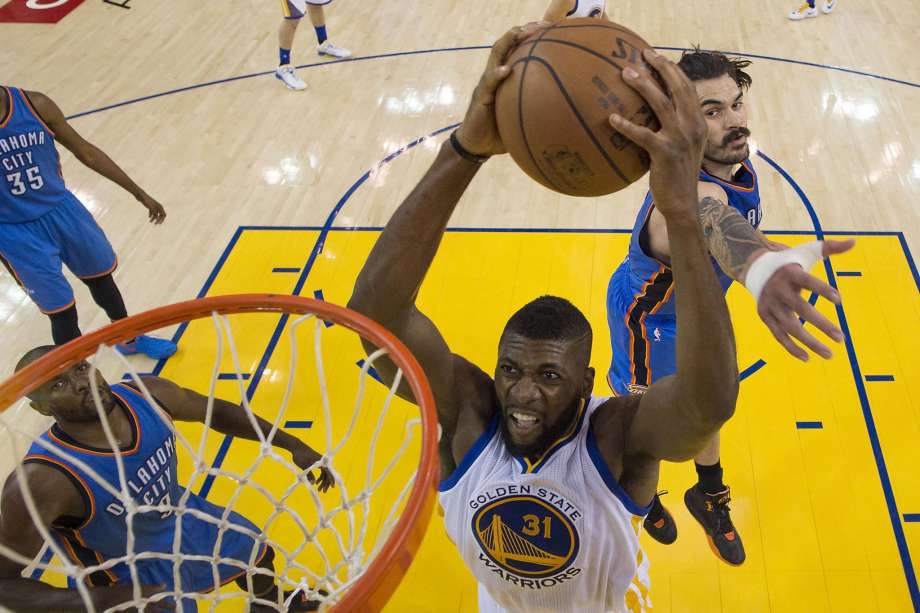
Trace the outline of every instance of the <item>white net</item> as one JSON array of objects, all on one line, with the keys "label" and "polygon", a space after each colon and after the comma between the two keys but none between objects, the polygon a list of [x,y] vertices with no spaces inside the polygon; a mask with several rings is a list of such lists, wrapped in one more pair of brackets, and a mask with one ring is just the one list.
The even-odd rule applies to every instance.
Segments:
[{"label": "white net", "polygon": [[[307,599],[326,611],[360,580],[389,537],[417,477],[421,446],[419,409],[395,397],[403,375],[400,369],[390,387],[380,384],[373,366],[388,352],[381,348],[361,361],[360,336],[309,313],[282,324],[287,341],[277,340],[270,358],[253,371],[251,351],[240,351],[234,333],[264,326],[265,314],[227,315],[210,314],[212,343],[204,344],[206,319],[189,325],[181,351],[186,369],[203,371],[208,355],[212,354],[204,424],[196,431],[167,417],[130,360],[103,344],[89,360],[91,394],[111,455],[99,461],[22,425],[22,408],[0,412],[0,434],[8,442],[24,503],[47,548],[33,560],[0,543],[0,554],[26,567],[24,574],[77,589],[88,612],[143,609],[149,602],[177,603],[177,610],[296,610]],[[175,450],[172,469],[180,484],[178,500],[166,495],[154,500],[142,497],[135,483],[144,459],[118,445],[94,372],[119,374],[147,403],[172,432]],[[26,454],[48,456],[85,480],[96,499],[95,518],[108,512],[121,518],[106,525],[114,541],[124,540],[123,555],[96,555],[91,565],[70,544],[76,531],[78,543],[95,552],[92,529],[69,530],[43,524],[23,460]],[[228,397],[231,386],[257,441],[242,445],[216,434],[215,399]],[[282,429],[310,423],[304,416],[313,418],[305,437],[322,457],[306,470],[294,464],[291,453],[274,445]],[[101,572],[110,581],[133,584],[133,598],[105,609],[95,606],[91,594]],[[334,479],[334,486],[323,494],[310,480],[322,469]],[[257,424],[257,414],[272,425],[267,433]],[[161,591],[144,590],[151,583],[167,585]],[[324,340],[328,337],[333,348],[324,355]],[[274,553],[273,563],[267,563],[267,547]]]}]

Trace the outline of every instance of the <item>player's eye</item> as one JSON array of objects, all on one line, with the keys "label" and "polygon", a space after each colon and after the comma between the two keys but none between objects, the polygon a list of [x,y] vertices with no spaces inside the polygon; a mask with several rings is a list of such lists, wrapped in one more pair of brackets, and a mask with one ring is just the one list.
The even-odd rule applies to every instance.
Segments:
[{"label": "player's eye", "polygon": [[714,118],[718,116],[720,110],[716,109],[712,109],[705,112],[705,116],[710,118]]},{"label": "player's eye", "polygon": [[543,376],[545,379],[552,380],[558,380],[560,377],[559,373],[558,373],[554,371],[544,371]]},{"label": "player's eye", "polygon": [[499,365],[499,369],[503,372],[507,374],[513,374],[517,371],[516,370],[513,366],[504,363]]}]

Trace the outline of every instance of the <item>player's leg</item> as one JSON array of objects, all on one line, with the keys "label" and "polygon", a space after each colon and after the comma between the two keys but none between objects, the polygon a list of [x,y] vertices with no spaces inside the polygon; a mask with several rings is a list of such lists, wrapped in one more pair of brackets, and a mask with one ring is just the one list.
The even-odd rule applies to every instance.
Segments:
[{"label": "player's leg", "polygon": [[[106,312],[112,322],[127,317],[127,310],[122,296],[112,276],[117,264],[117,258],[105,234],[85,207],[75,199],[61,205],[42,219],[48,218],[50,229],[60,250],[61,258],[71,271],[87,285],[95,302]],[[119,345],[118,350],[125,354],[141,352],[154,359],[167,358],[176,352],[176,345],[170,341],[145,335]]]},{"label": "player's leg", "polygon": [[[615,395],[624,395],[643,392],[651,382],[651,370],[646,367],[645,360],[650,344],[647,338],[647,329],[638,321],[630,321],[631,309],[633,297],[629,289],[626,270],[622,268],[616,271],[608,284],[607,297],[607,314],[612,350],[612,361],[606,380]],[[644,521],[644,528],[651,537],[662,544],[671,544],[677,539],[677,528],[672,516],[662,504],[657,493],[652,502],[651,508]],[[666,365],[656,364],[656,370],[662,370]]]},{"label": "player's leg", "polygon": [[[272,575],[258,574],[252,575],[252,594],[259,599],[277,603],[278,593],[278,586],[274,578],[274,564],[275,552],[270,546],[266,546],[266,551],[256,564],[257,568],[270,571]],[[295,591],[285,591],[281,599],[285,602],[293,596],[287,610],[299,612],[308,611],[317,611],[321,603],[317,600],[308,600],[304,592],[300,590]],[[273,607],[256,603],[251,606],[250,611],[256,613],[275,611],[277,610]],[[246,577],[242,576],[235,580],[237,586],[244,591],[248,589]]]},{"label": "player's leg", "polygon": [[31,222],[16,224],[0,224],[0,261],[29,297],[50,320],[53,342],[59,345],[81,336],[72,289],[63,274],[61,253],[49,228],[48,218],[53,216],[53,212]]},{"label": "player's leg", "polygon": [[[817,17],[818,13],[815,7],[815,0],[807,0],[801,5],[792,11],[787,15],[790,20],[797,21],[809,18]],[[829,12],[833,9],[833,0],[829,0],[831,4],[831,9],[824,12]]]},{"label": "player's leg", "polygon": [[332,1],[330,0],[323,1],[319,0],[307,0],[308,13],[316,34],[318,46],[317,51],[320,56],[324,56],[338,58],[346,58],[351,56],[351,51],[333,44],[328,39],[323,5],[328,4]]},{"label": "player's leg", "polygon": [[305,0],[281,0],[283,18],[279,27],[278,35],[279,47],[279,65],[274,75],[290,89],[295,90],[302,90],[306,88],[306,84],[296,73],[291,65],[291,52],[296,31],[299,24],[305,12]]},{"label": "player's leg", "polygon": [[698,476],[698,483],[685,492],[684,499],[688,509],[705,530],[714,553],[722,560],[733,565],[739,565],[744,562],[746,555],[740,535],[734,527],[730,514],[730,488],[723,483],[723,470],[720,463],[720,437],[717,433],[702,452],[695,457],[695,465]]}]

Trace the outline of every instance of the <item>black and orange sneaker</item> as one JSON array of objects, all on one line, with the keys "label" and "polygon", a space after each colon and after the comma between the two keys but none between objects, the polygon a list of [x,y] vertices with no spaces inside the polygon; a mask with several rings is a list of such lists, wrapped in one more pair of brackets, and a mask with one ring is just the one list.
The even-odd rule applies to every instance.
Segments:
[{"label": "black and orange sneaker", "polygon": [[666,545],[671,544],[677,539],[677,531],[676,524],[672,516],[662,504],[660,499],[660,495],[666,494],[668,491],[661,491],[654,496],[651,508],[644,521],[644,527],[647,533],[655,540]]},{"label": "black and orange sneaker", "polygon": [[730,488],[715,494],[706,494],[697,483],[685,492],[684,501],[689,511],[700,524],[706,533],[711,549],[722,561],[735,566],[741,565],[745,560],[746,556],[740,536],[733,525],[729,512]]}]

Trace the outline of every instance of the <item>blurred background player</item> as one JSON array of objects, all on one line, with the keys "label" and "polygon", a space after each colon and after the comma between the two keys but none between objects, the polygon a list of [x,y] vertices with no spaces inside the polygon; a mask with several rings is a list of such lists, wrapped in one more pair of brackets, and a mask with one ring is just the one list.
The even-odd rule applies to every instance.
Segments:
[{"label": "blurred background player", "polygon": [[[172,421],[206,422],[209,398],[160,377],[144,377],[143,382],[155,404],[149,403],[134,382],[110,385],[95,371],[100,403],[98,409],[90,389],[91,367],[82,360],[29,395],[32,408],[56,421],[41,437],[48,448],[34,442],[23,461],[23,479],[15,470],[4,485],[0,499],[0,543],[29,559],[39,553],[44,539],[34,523],[41,520],[59,545],[79,567],[95,566],[128,555],[128,516],[121,499],[110,494],[85,467],[89,467],[116,490],[123,490],[115,455],[103,428],[103,413],[120,448],[125,478],[124,488],[138,505],[167,505],[165,510],[142,510],[131,519],[134,537],[132,553],[154,552],[231,559],[243,563],[245,568],[226,563],[218,564],[216,578],[210,561],[184,560],[179,565],[180,586],[175,585],[172,558],[142,558],[134,562],[144,597],[163,591],[206,592],[235,579],[241,589],[248,590],[245,569],[256,546],[254,566],[272,572],[274,549],[254,539],[261,529],[233,510],[225,518],[234,529],[219,530],[219,526],[199,517],[196,512],[221,520],[226,509],[187,491],[177,480],[176,438]],[[14,611],[39,610],[52,612],[82,610],[82,600],[76,588],[62,589],[21,576],[22,566],[0,555],[0,604]],[[131,568],[122,561],[87,575],[85,580],[97,612],[134,599]],[[210,426],[216,432],[257,441],[258,435],[244,407],[214,397]],[[293,464],[309,471],[322,457],[301,440],[279,430],[271,443],[290,452]],[[277,603],[277,586],[272,575],[252,575],[252,595]],[[293,601],[287,611],[315,611],[319,603],[300,591],[283,595]],[[319,476],[306,475],[322,492],[335,484],[330,470],[319,466]],[[17,365],[17,371],[53,350],[53,346],[40,346],[26,353]],[[26,482],[36,505],[38,520],[28,511],[23,494]],[[267,437],[273,424],[255,416],[259,430]],[[146,612],[173,610],[163,601],[146,606]],[[177,611],[196,611],[193,601],[183,601]],[[255,604],[250,611],[273,611],[277,608]],[[179,504],[184,510],[179,528],[175,510]],[[175,530],[182,531],[176,547]]]},{"label": "blurred background player", "polygon": [[[788,19],[795,21],[803,20],[809,18],[813,18],[818,16],[818,12],[815,5],[815,0],[809,0],[788,14]],[[836,0],[822,0],[821,11],[826,14],[830,14],[834,9],[836,5]]]},{"label": "blurred background player", "polygon": [[595,17],[607,19],[606,9],[606,0],[553,0],[546,11],[543,20],[548,22],[555,23],[567,18],[591,17]]},{"label": "blurred background player", "polygon": [[281,0],[284,17],[279,28],[279,66],[276,70],[275,74],[289,89],[302,90],[306,88],[305,82],[295,73],[291,64],[291,51],[295,34],[301,19],[307,13],[314,28],[318,42],[317,53],[321,56],[341,59],[351,57],[351,51],[334,45],[328,40],[323,5],[330,4],[332,0],[319,1],[315,0]]},{"label": "blurred background player", "polygon": [[[757,176],[749,156],[747,116],[744,94],[752,80],[744,70],[751,62],[697,49],[682,55],[678,65],[694,84],[708,131],[698,182],[698,214],[704,227],[713,228],[705,237],[723,292],[736,280],[752,289],[744,264],[757,252],[788,252],[787,246],[771,241],[756,229],[762,218]],[[607,305],[613,357],[607,380],[617,396],[644,392],[652,383],[676,372],[675,342],[677,329],[670,246],[665,220],[648,192],[633,228],[628,255],[611,277],[608,288]],[[791,340],[792,336],[820,356],[830,358],[830,350],[802,328],[800,320],[789,312],[790,307],[838,343],[843,338],[840,330],[798,295],[802,286],[831,297],[837,294],[832,288],[796,265],[780,269],[758,293],[758,314],[777,339],[793,356],[806,361],[808,354]],[[716,554],[725,562],[738,566],[746,559],[743,544],[729,513],[730,490],[723,480],[718,432],[694,459],[699,482],[685,492],[684,504],[705,530]],[[674,520],[656,495],[644,523],[647,532],[660,543],[670,544],[678,537]]]},{"label": "blurred background player", "polygon": [[[59,107],[49,98],[41,93],[0,86],[0,243],[0,259],[29,297],[50,319],[54,344],[62,344],[81,336],[73,291],[62,272],[62,263],[87,285],[94,300],[113,321],[127,317],[126,306],[112,275],[117,265],[117,258],[107,238],[88,210],[65,186],[55,140],[65,146],[85,165],[130,192],[147,211],[151,223],[161,224],[167,215],[164,208],[143,190],[101,150],[85,140],[69,125]],[[175,343],[149,336],[141,336],[117,347],[124,354],[143,353],[155,359],[168,357],[176,351]]]}]

